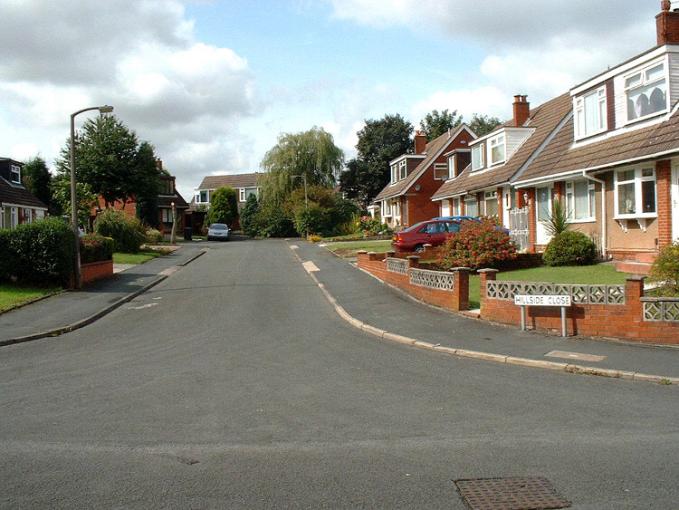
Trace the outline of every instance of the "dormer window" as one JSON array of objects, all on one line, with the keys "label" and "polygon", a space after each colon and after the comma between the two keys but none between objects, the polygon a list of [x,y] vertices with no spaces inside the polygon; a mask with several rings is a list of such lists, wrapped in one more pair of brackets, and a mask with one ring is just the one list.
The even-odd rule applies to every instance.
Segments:
[{"label": "dormer window", "polygon": [[506,155],[505,136],[506,135],[502,134],[489,139],[490,155],[490,165],[502,163],[506,160]]},{"label": "dormer window", "polygon": [[625,90],[627,105],[627,121],[635,121],[659,113],[665,112],[668,108],[667,101],[667,82],[665,72],[665,66],[664,62],[660,62],[625,77]]},{"label": "dormer window", "polygon": [[394,165],[391,165],[391,184],[393,184],[397,182],[398,178],[398,167],[396,164],[392,164]]},{"label": "dormer window", "polygon": [[399,180],[405,179],[407,175],[407,160],[404,159],[404,160],[399,163]]},{"label": "dormer window", "polygon": [[455,177],[455,171],[456,173],[455,166],[456,164],[454,155],[450,155],[448,159],[448,178],[451,179]]},{"label": "dormer window", "polygon": [[473,171],[482,169],[485,165],[485,144],[481,143],[476,145],[472,149],[472,169]]},{"label": "dormer window", "polygon": [[10,165],[10,181],[14,183],[20,184],[21,182],[21,170],[20,166],[16,165]]},{"label": "dormer window", "polygon": [[595,90],[576,98],[575,105],[576,134],[578,138],[584,138],[607,130],[607,119],[606,119],[607,105],[605,85]]}]

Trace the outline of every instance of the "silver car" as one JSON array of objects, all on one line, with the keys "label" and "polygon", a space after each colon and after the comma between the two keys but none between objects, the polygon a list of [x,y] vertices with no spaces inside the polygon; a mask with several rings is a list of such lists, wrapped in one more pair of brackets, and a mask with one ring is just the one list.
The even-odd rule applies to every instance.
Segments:
[{"label": "silver car", "polygon": [[230,231],[229,227],[225,224],[218,223],[214,223],[209,226],[207,236],[207,241],[216,240],[228,240],[230,235]]}]

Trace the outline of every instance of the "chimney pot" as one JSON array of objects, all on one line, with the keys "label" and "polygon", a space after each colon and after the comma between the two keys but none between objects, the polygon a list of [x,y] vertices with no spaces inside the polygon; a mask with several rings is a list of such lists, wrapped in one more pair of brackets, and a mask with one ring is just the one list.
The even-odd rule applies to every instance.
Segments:
[{"label": "chimney pot", "polygon": [[673,10],[670,0],[663,0],[661,3],[661,11],[656,17],[657,41],[657,45],[661,46],[668,44],[679,44],[679,11]]},{"label": "chimney pot", "polygon": [[424,153],[425,149],[426,149],[427,139],[426,135],[421,131],[417,130],[414,137],[415,153],[418,155]]},{"label": "chimney pot", "polygon": [[515,127],[521,127],[528,119],[530,115],[530,105],[527,100],[527,95],[514,95],[515,100],[513,104],[513,123]]}]

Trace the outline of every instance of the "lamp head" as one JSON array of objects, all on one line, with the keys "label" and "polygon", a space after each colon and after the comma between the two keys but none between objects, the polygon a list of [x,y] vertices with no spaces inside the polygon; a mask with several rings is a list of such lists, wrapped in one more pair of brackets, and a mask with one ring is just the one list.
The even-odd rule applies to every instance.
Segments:
[{"label": "lamp head", "polygon": [[104,113],[110,113],[114,110],[113,106],[107,105],[103,105],[98,108],[99,112],[103,114]]}]

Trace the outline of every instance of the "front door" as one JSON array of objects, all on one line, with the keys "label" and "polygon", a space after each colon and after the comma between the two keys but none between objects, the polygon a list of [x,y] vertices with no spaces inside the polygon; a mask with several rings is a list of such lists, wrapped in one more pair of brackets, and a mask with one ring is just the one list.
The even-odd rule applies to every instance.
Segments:
[{"label": "front door", "polygon": [[672,170],[672,177],[671,202],[672,206],[671,210],[672,220],[672,237],[675,242],[679,241],[679,166],[675,166]]},{"label": "front door", "polygon": [[552,190],[551,186],[536,188],[536,243],[539,245],[546,245],[550,240],[550,238],[545,227],[545,222],[549,221],[551,216],[552,204]]}]

